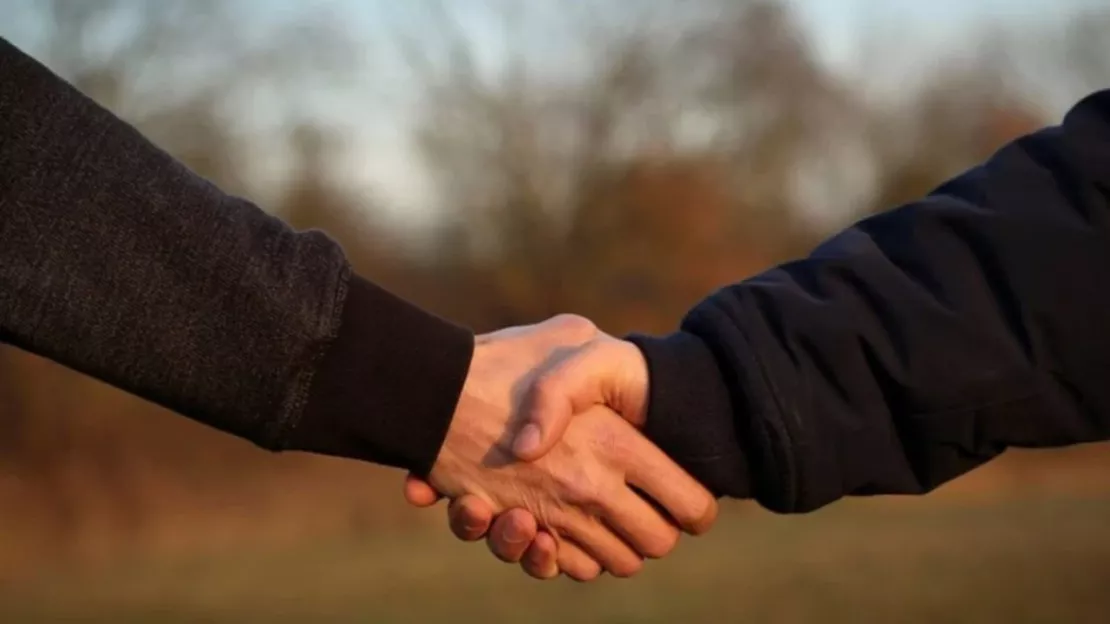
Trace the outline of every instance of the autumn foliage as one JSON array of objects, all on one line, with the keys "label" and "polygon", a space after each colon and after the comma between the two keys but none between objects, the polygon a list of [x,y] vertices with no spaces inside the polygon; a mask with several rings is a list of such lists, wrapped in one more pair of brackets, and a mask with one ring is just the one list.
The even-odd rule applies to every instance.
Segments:
[{"label": "autumn foliage", "polygon": [[[445,8],[427,2],[421,28],[387,41],[409,79],[408,133],[434,196],[435,224],[421,228],[419,237],[384,216],[383,201],[337,176],[344,129],[324,126],[304,107],[269,125],[257,123],[257,90],[282,98],[299,89],[334,93],[368,71],[327,16],[307,16],[264,37],[236,36],[229,3],[167,3],[117,0],[77,3],[58,1],[33,10],[49,26],[37,49],[44,61],[204,175],[303,228],[320,227],[342,242],[361,273],[440,313],[485,330],[572,311],[587,315],[611,332],[669,330],[689,306],[714,289],[801,254],[840,224],[924,194],[946,177],[986,157],[1004,141],[1052,121],[1033,95],[1001,79],[1013,69],[1000,61],[964,63],[904,82],[896,97],[875,96],[858,80],[831,72],[816,58],[793,14],[776,2],[645,2],[637,16],[574,7],[564,50],[575,62],[573,72],[546,72],[526,45],[508,46],[503,65],[491,70],[480,56],[474,39]],[[42,554],[104,556],[124,548],[181,548],[251,538],[292,539],[307,532],[360,530],[401,519],[398,474],[342,461],[302,456],[274,457],[26,353],[0,348],[0,570]],[[121,14],[135,18],[113,48],[94,35]],[[527,32],[545,19],[516,11],[507,32]],[[254,156],[282,154],[280,174],[259,174]],[[152,81],[152,73],[180,75],[170,90]],[[1086,70],[1095,78],[1107,76],[1103,65]]]}]

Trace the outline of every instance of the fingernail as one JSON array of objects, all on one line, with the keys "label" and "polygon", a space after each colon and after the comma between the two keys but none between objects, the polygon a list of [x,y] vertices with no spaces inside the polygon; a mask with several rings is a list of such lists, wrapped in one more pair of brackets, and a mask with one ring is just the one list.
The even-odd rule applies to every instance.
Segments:
[{"label": "fingernail", "polygon": [[527,424],[521,431],[516,438],[514,444],[514,451],[518,454],[529,454],[535,451],[539,447],[541,439],[541,433],[539,428],[534,424]]}]

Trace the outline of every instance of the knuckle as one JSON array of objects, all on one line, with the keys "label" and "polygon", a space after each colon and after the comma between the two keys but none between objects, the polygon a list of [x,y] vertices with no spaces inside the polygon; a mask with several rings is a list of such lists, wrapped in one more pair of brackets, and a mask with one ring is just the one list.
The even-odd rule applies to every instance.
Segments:
[{"label": "knuckle", "polygon": [[635,458],[635,440],[628,434],[632,433],[621,426],[621,421],[607,418],[598,423],[592,437],[594,443],[604,458],[613,465],[626,468]]},{"label": "knuckle", "polygon": [[560,477],[560,485],[564,492],[564,500],[573,505],[585,508],[592,511],[608,509],[617,496],[619,485],[614,477],[601,467],[588,464],[577,463],[562,473]]},{"label": "knuckle", "polygon": [[566,501],[575,504],[595,502],[598,494],[598,490],[595,480],[591,477],[590,472],[578,463],[573,463],[555,473],[554,477]]},{"label": "knuckle", "polygon": [[607,423],[604,439],[608,446],[607,450],[621,460],[623,464],[629,464],[640,448],[635,437],[637,434],[624,425],[623,421],[613,420]]},{"label": "knuckle", "polygon": [[598,329],[594,323],[588,319],[580,315],[567,313],[563,313],[552,318],[551,322],[562,331],[571,336],[581,339],[587,339],[597,334]]},{"label": "knuckle", "polygon": [[588,477],[582,476],[565,483],[566,498],[567,502],[580,507],[593,507],[604,503],[605,498],[602,494],[602,488]]}]

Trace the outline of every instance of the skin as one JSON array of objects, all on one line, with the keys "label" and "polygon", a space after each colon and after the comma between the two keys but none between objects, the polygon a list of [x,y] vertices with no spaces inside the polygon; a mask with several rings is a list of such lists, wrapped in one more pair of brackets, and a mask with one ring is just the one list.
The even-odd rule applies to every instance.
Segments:
[{"label": "skin", "polygon": [[[576,580],[590,581],[605,571],[625,578],[641,569],[643,558],[665,557],[677,543],[680,528],[697,535],[709,529],[717,514],[714,497],[638,433],[646,412],[648,373],[642,355],[633,344],[606,335],[580,317],[558,317],[540,325],[506,330],[480,338],[471,374],[439,461],[426,482],[409,475],[404,492],[410,503],[422,507],[434,505],[442,494],[452,499],[448,508],[449,524],[454,534],[467,542],[486,538],[491,552],[502,561],[517,563],[530,575],[544,580],[562,573]],[[488,427],[503,413],[527,415],[494,431]],[[613,406],[622,416],[604,406]]]}]

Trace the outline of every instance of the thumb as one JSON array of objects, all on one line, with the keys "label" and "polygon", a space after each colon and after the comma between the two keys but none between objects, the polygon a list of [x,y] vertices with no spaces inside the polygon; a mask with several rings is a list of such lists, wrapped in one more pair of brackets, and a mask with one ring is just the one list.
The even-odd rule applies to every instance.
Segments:
[{"label": "thumb", "polygon": [[520,460],[531,461],[543,456],[560,440],[573,417],[595,405],[606,405],[637,427],[642,427],[646,413],[648,374],[646,362],[638,348],[630,342],[606,336],[583,345],[555,363],[547,370],[538,375],[531,388],[522,425],[513,442],[513,452]]}]

